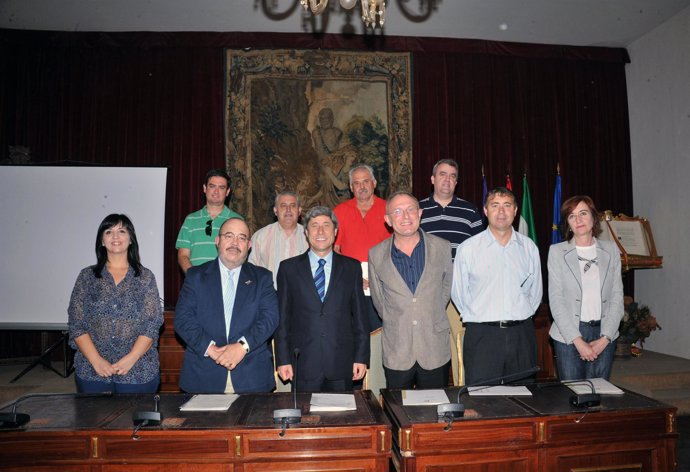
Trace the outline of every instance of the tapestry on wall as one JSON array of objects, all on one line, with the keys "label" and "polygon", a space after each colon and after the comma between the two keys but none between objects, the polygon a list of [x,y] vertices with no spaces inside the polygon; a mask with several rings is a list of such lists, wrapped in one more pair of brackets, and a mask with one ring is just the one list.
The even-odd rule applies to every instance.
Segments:
[{"label": "tapestry on wall", "polygon": [[275,195],[284,190],[296,191],[300,195],[304,210],[316,205],[334,206],[350,197],[348,172],[353,165],[364,163],[374,168],[377,180],[377,194],[383,198],[395,191],[412,189],[410,54],[340,52],[316,50],[229,50],[227,54],[226,107],[226,165],[231,178],[233,210],[245,216],[253,231],[274,221],[273,206]]}]

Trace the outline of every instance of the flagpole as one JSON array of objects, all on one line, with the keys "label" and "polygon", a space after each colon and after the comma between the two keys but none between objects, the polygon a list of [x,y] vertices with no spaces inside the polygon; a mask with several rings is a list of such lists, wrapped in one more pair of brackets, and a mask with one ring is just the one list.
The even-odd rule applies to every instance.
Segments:
[{"label": "flagpole", "polygon": [[486,180],[484,170],[484,165],[483,163],[481,168],[482,176],[482,205],[481,203],[482,209],[485,205],[488,193],[487,183]]},{"label": "flagpole", "polygon": [[552,245],[562,241],[562,236],[560,230],[561,219],[560,210],[562,197],[561,193],[562,193],[560,169],[560,164],[558,161],[556,171],[556,182],[554,191],[553,204],[552,234]]}]

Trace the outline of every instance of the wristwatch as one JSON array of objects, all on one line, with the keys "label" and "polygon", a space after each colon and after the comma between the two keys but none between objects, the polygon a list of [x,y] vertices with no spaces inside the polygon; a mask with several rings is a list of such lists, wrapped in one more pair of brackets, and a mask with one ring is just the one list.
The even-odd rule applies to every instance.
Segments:
[{"label": "wristwatch", "polygon": [[609,343],[611,343],[611,337],[610,339],[607,335],[603,334],[602,333],[601,337],[606,338]]},{"label": "wristwatch", "polygon": [[244,348],[247,353],[249,352],[249,348],[247,344],[244,340],[238,340],[239,344]]}]

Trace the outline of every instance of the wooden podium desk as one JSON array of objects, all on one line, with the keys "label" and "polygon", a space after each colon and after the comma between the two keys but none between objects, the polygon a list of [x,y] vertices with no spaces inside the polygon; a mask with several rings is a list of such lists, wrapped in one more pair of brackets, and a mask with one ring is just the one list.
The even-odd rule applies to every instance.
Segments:
[{"label": "wooden podium desk", "polygon": [[[568,400],[572,393],[567,387],[560,385],[542,388],[532,384],[529,388],[534,394],[530,397],[471,397],[465,393],[460,397],[466,408],[466,417],[456,420],[446,432],[447,423],[438,421],[435,406],[402,406],[400,390],[382,390],[384,410],[391,421],[393,430],[393,463],[400,472],[521,471],[555,472],[559,471],[578,472],[666,472],[675,470],[677,438],[675,408],[626,390],[625,395],[602,395],[601,406],[589,409],[572,407]],[[446,389],[449,398],[457,398],[458,388]],[[474,417],[469,416],[474,409]]]},{"label": "wooden podium desk", "polygon": [[19,404],[17,411],[31,415],[31,421],[21,430],[0,430],[0,470],[35,471],[79,471],[100,472],[159,471],[250,472],[273,471],[388,471],[391,447],[390,425],[370,390],[355,392],[357,411],[310,414],[309,409],[310,394],[298,394],[298,401],[303,413],[302,424],[290,426],[281,438],[280,427],[273,425],[272,414],[274,409],[289,408],[294,404],[289,393],[241,395],[226,412],[180,412],[179,407],[189,396],[178,394],[161,395],[160,405],[163,421],[161,426],[143,428],[138,432],[139,440],[132,439],[132,414],[139,410],[152,410],[153,403],[152,395],[119,395],[108,397],[57,396],[28,398]]}]

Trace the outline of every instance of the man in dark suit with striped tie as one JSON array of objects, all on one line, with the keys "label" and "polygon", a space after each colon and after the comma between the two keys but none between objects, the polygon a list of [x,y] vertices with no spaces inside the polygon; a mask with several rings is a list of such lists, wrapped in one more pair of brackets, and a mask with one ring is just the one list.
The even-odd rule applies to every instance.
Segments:
[{"label": "man in dark suit with striped tie", "polygon": [[[277,371],[283,380],[292,380],[295,372],[295,362],[299,362],[297,374],[297,387],[299,392],[339,392],[352,390],[353,382],[364,377],[369,359],[369,336],[366,301],[363,294],[361,265],[357,260],[335,253],[333,247],[337,231],[337,218],[329,207],[314,207],[307,212],[304,221],[305,230],[310,249],[303,254],[282,261],[278,270],[277,285],[280,314],[280,323],[274,336]],[[294,358],[295,349],[299,349],[299,359]]]}]

